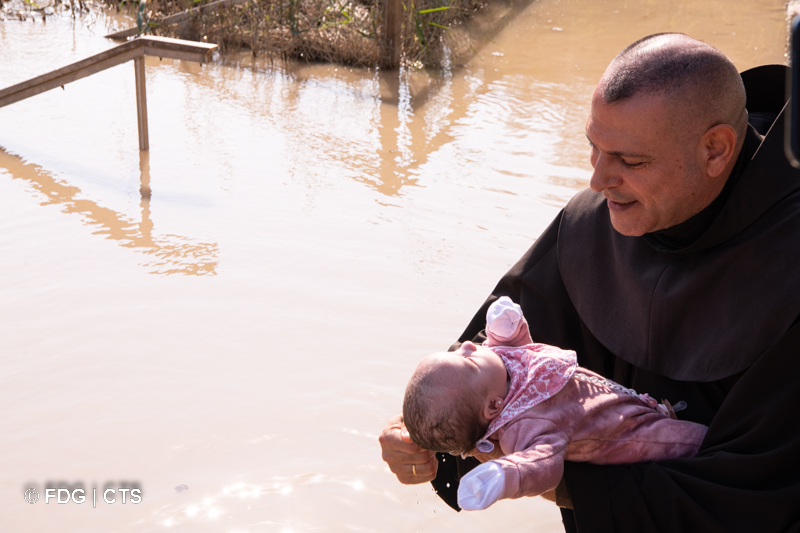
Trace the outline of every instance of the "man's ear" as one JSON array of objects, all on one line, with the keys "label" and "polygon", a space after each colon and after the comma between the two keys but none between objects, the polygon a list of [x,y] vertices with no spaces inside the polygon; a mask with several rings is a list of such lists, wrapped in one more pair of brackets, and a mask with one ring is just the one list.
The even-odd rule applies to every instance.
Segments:
[{"label": "man's ear", "polygon": [[494,397],[486,400],[484,404],[483,415],[487,420],[492,420],[497,417],[501,413],[504,406],[503,403],[503,398],[499,397]]},{"label": "man's ear", "polygon": [[709,129],[702,137],[700,143],[701,156],[702,160],[705,164],[707,174],[713,178],[720,176],[726,169],[736,153],[737,140],[737,136],[734,128],[726,124],[720,124]]}]

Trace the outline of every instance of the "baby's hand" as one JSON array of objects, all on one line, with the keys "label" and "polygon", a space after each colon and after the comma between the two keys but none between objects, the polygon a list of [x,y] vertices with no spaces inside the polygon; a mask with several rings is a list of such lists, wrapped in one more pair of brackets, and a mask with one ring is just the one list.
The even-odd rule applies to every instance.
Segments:
[{"label": "baby's hand", "polygon": [[486,330],[489,346],[523,346],[532,342],[527,323],[522,313],[521,307],[513,302],[510,298],[503,296],[490,305],[487,311]]},{"label": "baby's hand", "polygon": [[499,459],[505,455],[500,447],[498,442],[490,439],[490,441],[494,444],[494,448],[490,452],[486,453],[479,451],[476,447],[470,450],[463,455],[470,456],[474,457],[483,463],[487,462],[494,459]]},{"label": "baby's hand", "polygon": [[487,508],[497,501],[503,494],[505,477],[501,467],[497,462],[491,461],[478,466],[470,471],[460,480],[457,494],[459,506],[464,510],[482,510]]}]

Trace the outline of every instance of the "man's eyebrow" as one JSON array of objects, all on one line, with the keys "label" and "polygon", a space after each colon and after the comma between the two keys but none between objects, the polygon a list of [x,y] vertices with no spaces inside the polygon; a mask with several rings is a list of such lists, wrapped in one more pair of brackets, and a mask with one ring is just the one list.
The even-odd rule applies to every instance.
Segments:
[{"label": "man's eyebrow", "polygon": [[[625,157],[638,158],[652,159],[652,157],[646,154],[639,154],[630,152],[617,151],[604,152],[613,156]],[[592,148],[597,148],[595,144],[594,144],[586,133],[586,137],[589,143]]]}]

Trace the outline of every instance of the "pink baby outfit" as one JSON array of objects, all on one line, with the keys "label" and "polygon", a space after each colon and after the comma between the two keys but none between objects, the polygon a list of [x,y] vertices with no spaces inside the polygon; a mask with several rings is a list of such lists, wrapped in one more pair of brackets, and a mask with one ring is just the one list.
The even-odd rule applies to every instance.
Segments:
[{"label": "pink baby outfit", "polygon": [[[706,426],[686,421],[673,420],[651,397],[625,388],[577,365],[576,353],[541,344],[526,344],[522,346],[494,346],[504,337],[520,338],[520,328],[524,327],[526,340],[531,341],[520,311],[518,324],[507,324],[499,333],[490,330],[494,322],[490,308],[487,330],[490,348],[503,359],[510,378],[509,391],[500,416],[494,420],[477,446],[478,450],[489,453],[497,442],[505,456],[481,465],[462,478],[459,488],[459,504],[466,509],[483,509],[498,499],[540,495],[556,487],[562,477],[564,460],[602,464],[622,464],[692,456],[696,454],[707,430]],[[498,305],[518,307],[507,299]],[[474,501],[483,501],[476,508]]]}]

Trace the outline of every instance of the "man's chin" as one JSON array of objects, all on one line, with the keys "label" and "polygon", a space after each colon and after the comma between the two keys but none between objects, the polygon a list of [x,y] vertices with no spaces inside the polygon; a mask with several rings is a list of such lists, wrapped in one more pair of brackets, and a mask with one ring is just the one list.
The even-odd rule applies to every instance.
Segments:
[{"label": "man's chin", "polygon": [[628,211],[620,213],[609,210],[610,217],[613,228],[619,233],[625,236],[638,237],[648,232],[644,224]]}]

